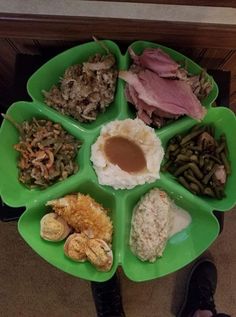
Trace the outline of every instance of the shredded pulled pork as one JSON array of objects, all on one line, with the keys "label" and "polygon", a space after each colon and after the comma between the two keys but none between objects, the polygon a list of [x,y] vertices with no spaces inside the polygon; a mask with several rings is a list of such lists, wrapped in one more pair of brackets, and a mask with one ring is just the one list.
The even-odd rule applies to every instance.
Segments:
[{"label": "shredded pulled pork", "polygon": [[45,120],[36,120],[34,117],[31,122],[25,121],[22,123],[21,128],[20,142],[13,147],[20,153],[20,157],[18,165],[20,172],[19,180],[24,184],[30,188],[37,187],[43,188],[49,186],[57,181],[62,180],[73,174],[78,170],[78,166],[75,160],[77,150],[81,143],[63,129],[60,124]]},{"label": "shredded pulled pork", "polygon": [[43,91],[45,97],[45,101],[47,105],[55,109],[65,115],[68,115],[81,122],[91,122],[95,120],[100,112],[104,112],[106,108],[111,104],[114,98],[115,89],[116,85],[117,73],[115,57],[111,54],[104,55],[96,54],[94,57],[90,57],[88,61],[81,64],[74,65],[67,68],[58,86],[53,85],[49,92]]}]

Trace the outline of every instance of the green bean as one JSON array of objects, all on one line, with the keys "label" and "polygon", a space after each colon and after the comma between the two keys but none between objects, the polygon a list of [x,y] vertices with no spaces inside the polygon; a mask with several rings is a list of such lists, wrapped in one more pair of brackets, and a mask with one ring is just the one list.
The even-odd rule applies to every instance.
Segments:
[{"label": "green bean", "polygon": [[169,145],[167,150],[169,150],[171,152],[175,151],[178,147],[178,144],[171,144]]},{"label": "green bean", "polygon": [[188,169],[187,171],[189,175],[194,176],[194,174],[191,169]]},{"label": "green bean", "polygon": [[177,148],[178,150],[179,145],[178,147],[178,144],[169,144],[167,147],[166,151],[166,155],[165,153],[167,159],[169,159],[170,156],[172,152],[174,152]]},{"label": "green bean", "polygon": [[182,138],[182,136],[178,134],[178,135],[175,136],[176,142],[179,143],[181,142]]},{"label": "green bean", "polygon": [[190,149],[196,151],[202,151],[202,146],[200,145],[192,145],[194,146],[189,146]]},{"label": "green bean", "polygon": [[220,158],[219,160],[216,156],[210,155],[209,156],[210,158],[216,162],[216,163],[221,164]]},{"label": "green bean", "polygon": [[191,169],[197,178],[201,179],[202,177],[203,179],[203,175],[202,173],[198,167],[195,163],[188,163],[188,164],[181,166],[175,171],[174,176],[178,176],[183,173],[183,172],[189,168]]},{"label": "green bean", "polygon": [[220,186],[215,186],[214,189],[215,194],[218,199],[221,199],[225,196],[223,188]]},{"label": "green bean", "polygon": [[213,191],[210,187],[206,187],[203,192],[204,194],[214,198],[216,197],[215,193]]},{"label": "green bean", "polygon": [[182,139],[181,135],[177,135],[171,139],[170,142],[172,144],[176,144],[180,143],[181,139]]},{"label": "green bean", "polygon": [[191,155],[190,158],[190,160],[196,163],[200,162],[199,161],[197,155],[193,154],[195,155]]},{"label": "green bean", "polygon": [[208,146],[208,141],[205,139],[204,138],[201,142],[201,146],[203,150],[206,150]]},{"label": "green bean", "polygon": [[179,146],[175,151],[170,154],[173,155],[175,158],[180,152],[181,148]]},{"label": "green bean", "polygon": [[163,172],[167,171],[169,167],[172,163],[172,161],[170,160],[168,161],[166,161],[161,167],[161,171]]},{"label": "green bean", "polygon": [[204,176],[203,181],[202,179],[203,184],[204,184],[206,185],[209,181],[215,172],[218,166],[216,165],[218,164],[215,164],[208,174]]},{"label": "green bean", "polygon": [[195,163],[189,163],[188,166],[193,172],[197,178],[201,179],[202,177],[203,179],[203,175],[202,173],[198,167]]},{"label": "green bean", "polygon": [[213,160],[217,163],[221,165],[222,163],[216,156],[209,154],[204,154],[203,156],[205,160],[205,158],[209,159],[209,158]]},{"label": "green bean", "polygon": [[190,190],[190,187],[188,183],[184,177],[183,176],[179,176],[181,177],[178,177],[178,181],[186,188],[189,190]]},{"label": "green bean", "polygon": [[196,131],[191,132],[184,137],[180,143],[182,145],[186,143],[200,134],[204,131],[204,128],[202,128]]},{"label": "green bean", "polygon": [[199,166],[202,167],[204,166],[204,157],[202,156],[200,156],[199,161]]},{"label": "green bean", "polygon": [[224,150],[225,146],[225,142],[222,142],[216,149],[216,153],[218,154],[222,151]]},{"label": "green bean", "polygon": [[213,167],[215,163],[213,160],[209,160],[209,161],[206,165],[206,169],[209,173]]},{"label": "green bean", "polygon": [[231,174],[231,170],[230,165],[228,161],[224,152],[221,152],[220,156],[222,161],[225,168],[226,174],[229,175]]},{"label": "green bean", "polygon": [[180,153],[182,154],[186,154],[187,150],[187,148],[181,148]]},{"label": "green bean", "polygon": [[190,157],[186,155],[182,154],[178,154],[175,161],[187,161],[185,162],[190,161]]},{"label": "green bean", "polygon": [[179,182],[181,184],[190,191],[195,194],[202,194],[219,199],[221,199],[224,195],[224,187],[214,176],[216,170],[219,165],[224,165],[227,176],[230,172],[230,164],[227,158],[227,144],[225,135],[222,134],[215,142],[213,146],[207,142],[203,143],[204,137],[200,145],[199,138],[201,133],[205,132],[214,137],[215,133],[213,125],[194,125],[188,133],[182,136],[178,135],[173,138],[174,142],[171,142],[172,147],[169,148],[168,153],[170,160],[167,161],[162,168],[163,170],[167,170],[175,176]]},{"label": "green bean", "polygon": [[221,142],[225,143],[224,151],[226,158],[229,154],[227,143],[225,134],[222,134],[220,137]]},{"label": "green bean", "polygon": [[175,137],[169,140],[169,144],[176,144],[176,142]]},{"label": "green bean", "polygon": [[201,169],[201,170],[204,175],[204,176],[208,174],[209,170],[208,172],[207,165],[205,164]]},{"label": "green bean", "polygon": [[193,183],[197,184],[201,191],[205,190],[204,189],[204,188],[200,181],[198,179],[197,180],[195,176],[190,174],[190,171],[192,170],[189,170],[184,172],[184,176],[185,178]]},{"label": "green bean", "polygon": [[193,151],[189,149],[187,149],[186,154],[189,156],[193,154]]},{"label": "green bean", "polygon": [[183,172],[189,168],[189,166],[188,165],[190,164],[188,164],[181,166],[175,171],[174,176],[176,176],[176,177],[183,173]]},{"label": "green bean", "polygon": [[195,183],[191,182],[189,186],[190,186],[190,190],[191,188],[193,192],[197,194],[201,193],[200,192],[200,189],[198,185]]},{"label": "green bean", "polygon": [[184,144],[186,145],[183,145],[187,148],[192,147],[190,146],[194,146],[195,143],[192,141],[190,141]]}]

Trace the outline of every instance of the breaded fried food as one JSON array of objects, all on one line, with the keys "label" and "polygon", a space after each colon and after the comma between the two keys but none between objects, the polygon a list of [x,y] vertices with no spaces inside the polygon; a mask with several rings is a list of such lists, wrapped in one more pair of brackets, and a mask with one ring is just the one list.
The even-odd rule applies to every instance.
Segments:
[{"label": "breaded fried food", "polygon": [[107,210],[88,195],[84,195],[80,193],[77,194],[67,195],[65,197],[47,202],[47,206],[51,206],[54,211],[59,215],[73,228],[78,232],[86,234],[90,239],[94,238],[103,240],[110,244],[112,240],[112,230],[113,228],[111,220],[107,214]]}]

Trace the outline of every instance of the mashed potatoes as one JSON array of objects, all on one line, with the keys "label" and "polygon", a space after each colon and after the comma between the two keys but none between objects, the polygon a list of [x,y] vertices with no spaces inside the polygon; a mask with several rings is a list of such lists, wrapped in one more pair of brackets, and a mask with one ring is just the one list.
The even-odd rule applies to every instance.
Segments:
[{"label": "mashed potatoes", "polygon": [[[92,146],[91,151],[91,160],[98,177],[98,180],[101,185],[109,185],[116,189],[129,189],[141,184],[153,182],[160,177],[159,175],[160,165],[164,155],[164,151],[162,147],[160,139],[156,135],[154,129],[147,126],[139,119],[127,119],[122,121],[117,120],[109,123],[102,128],[100,135],[96,141]],[[122,141],[123,143],[118,143],[116,148],[113,143],[114,155],[109,157],[105,151],[108,141]],[[143,167],[131,168],[132,165],[133,167],[139,162],[144,163]],[[145,162],[143,162],[142,157],[134,157],[138,153],[143,155]],[[132,153],[132,147],[127,146],[132,142],[135,153]],[[140,151],[136,151],[135,147],[139,147]],[[114,163],[116,156],[118,164]]]}]

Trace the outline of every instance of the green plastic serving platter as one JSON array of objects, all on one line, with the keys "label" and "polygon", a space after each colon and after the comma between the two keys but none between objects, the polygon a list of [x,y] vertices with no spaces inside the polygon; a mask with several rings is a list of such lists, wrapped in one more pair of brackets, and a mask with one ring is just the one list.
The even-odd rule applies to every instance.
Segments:
[{"label": "green plastic serving platter", "polygon": [[[4,120],[0,132],[0,193],[4,202],[13,207],[25,206],[25,210],[18,223],[19,232],[28,244],[44,259],[61,270],[78,277],[89,280],[102,282],[111,278],[118,266],[122,267],[128,278],[135,281],[142,281],[149,280],[163,276],[179,269],[191,262],[208,248],[216,238],[219,232],[219,224],[213,213],[214,209],[225,211],[230,209],[236,202],[235,188],[236,178],[236,149],[234,145],[234,138],[236,134],[236,122],[235,115],[229,110],[225,108],[212,108],[211,106],[218,93],[217,86],[212,78],[213,87],[208,97],[202,103],[209,110],[202,123],[214,123],[217,135],[224,132],[227,138],[232,172],[227,181],[226,192],[226,197],[220,201],[203,197],[196,197],[175,181],[171,175],[161,173],[160,179],[153,183],[135,187],[131,190],[115,190],[108,186],[100,186],[90,160],[91,146],[99,135],[102,125],[116,119],[134,118],[134,113],[125,99],[124,92],[125,83],[118,79],[114,101],[109,107],[105,113],[99,115],[96,121],[90,124],[80,123],[71,118],[65,116],[44,104],[42,90],[49,90],[52,85],[57,83],[67,67],[87,60],[89,56],[98,53],[104,54],[104,50],[96,42],[90,42],[70,49],[53,58],[33,74],[27,85],[28,92],[32,98],[32,102],[15,102],[6,112],[18,122],[29,120],[33,117],[48,119],[61,124],[70,133],[84,142],[76,158],[80,167],[76,174],[43,190],[38,189],[30,190],[23,186],[18,180],[18,172],[17,165],[18,155],[12,146],[18,142],[18,132],[8,121]],[[45,241],[39,237],[40,219],[49,210],[44,206],[48,200],[61,197],[72,192],[82,192],[90,195],[105,207],[109,209],[114,226],[113,243],[114,264],[109,272],[99,272],[89,263],[76,263],[66,257],[63,252],[63,242],[54,243]],[[189,212],[192,218],[192,222],[186,229],[175,235],[169,240],[163,256],[154,263],[141,262],[131,252],[129,246],[129,239],[132,211],[141,196],[155,186],[166,191],[175,202]],[[180,63],[187,61],[188,69],[192,74],[199,74],[202,70],[200,66],[181,54],[169,48],[150,42],[139,41],[132,44],[133,51],[140,53],[147,47],[160,47],[174,59]],[[159,130],[155,130],[165,148],[168,140],[177,133],[184,132],[196,124],[195,120],[185,117]],[[116,58],[118,69],[128,69],[131,62],[128,52],[123,56],[117,45],[111,41],[103,41]]]}]

